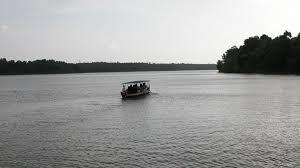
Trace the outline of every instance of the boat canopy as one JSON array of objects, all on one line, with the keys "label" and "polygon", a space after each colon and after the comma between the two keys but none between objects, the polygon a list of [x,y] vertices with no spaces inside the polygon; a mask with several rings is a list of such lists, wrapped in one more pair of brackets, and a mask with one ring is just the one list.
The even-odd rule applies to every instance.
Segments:
[{"label": "boat canopy", "polygon": [[140,80],[138,81],[133,81],[122,83],[123,85],[126,84],[132,84],[145,83],[151,81],[149,80]]}]

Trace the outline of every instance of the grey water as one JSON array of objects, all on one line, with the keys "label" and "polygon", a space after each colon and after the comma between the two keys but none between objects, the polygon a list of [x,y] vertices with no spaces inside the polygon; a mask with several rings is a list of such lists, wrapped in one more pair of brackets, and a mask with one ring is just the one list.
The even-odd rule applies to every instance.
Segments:
[{"label": "grey water", "polygon": [[[44,75],[8,76],[0,76],[0,167],[300,167],[300,76],[222,74],[215,71],[170,71],[168,72],[136,72]],[[151,95],[137,99],[122,100],[120,94],[121,82],[141,79],[151,79]]]}]

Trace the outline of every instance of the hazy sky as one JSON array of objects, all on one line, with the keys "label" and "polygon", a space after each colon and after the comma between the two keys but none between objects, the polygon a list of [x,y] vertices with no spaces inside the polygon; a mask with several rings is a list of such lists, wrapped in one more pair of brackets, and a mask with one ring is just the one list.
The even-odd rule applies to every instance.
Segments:
[{"label": "hazy sky", "polygon": [[244,39],[250,36],[266,34],[272,37],[282,34],[286,30],[290,30],[295,37],[300,31],[300,0],[295,0],[0,0],[0,58],[30,60],[43,58],[61,60],[70,62],[99,61],[144,62],[160,62],[215,63],[227,49],[234,45],[241,45]]}]

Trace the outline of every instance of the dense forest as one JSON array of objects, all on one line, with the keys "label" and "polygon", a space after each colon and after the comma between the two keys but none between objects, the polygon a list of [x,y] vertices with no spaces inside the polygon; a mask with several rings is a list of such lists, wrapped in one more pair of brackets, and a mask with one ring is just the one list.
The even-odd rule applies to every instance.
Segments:
[{"label": "dense forest", "polygon": [[31,61],[19,61],[9,60],[9,61],[4,58],[0,59],[0,75],[23,74],[45,74],[68,73],[77,73],[100,72],[110,72],[133,71],[162,71],[185,70],[212,70],[216,69],[216,64],[166,64],[144,63],[108,63],[104,62],[82,63],[68,63],[59,61],[51,60],[44,60],[46,59]]},{"label": "dense forest", "polygon": [[253,73],[276,74],[300,74],[300,34],[296,37],[292,37],[291,33],[286,30],[283,34],[273,39],[266,35],[258,36],[251,37],[245,40],[243,45],[239,47],[234,46],[227,50],[225,54],[223,54],[222,59],[217,62],[217,68],[219,72],[230,73]]}]

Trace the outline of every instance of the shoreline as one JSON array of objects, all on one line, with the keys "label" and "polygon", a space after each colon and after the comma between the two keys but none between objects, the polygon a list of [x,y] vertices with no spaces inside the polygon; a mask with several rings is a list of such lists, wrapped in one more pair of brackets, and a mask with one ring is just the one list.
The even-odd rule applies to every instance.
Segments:
[{"label": "shoreline", "polygon": [[[187,69],[185,70],[152,70],[130,71],[111,71],[95,72],[79,72],[63,73],[40,73],[24,74],[0,74],[0,78],[2,76],[25,76],[29,75],[27,76],[36,75],[56,75],[73,74],[88,74],[105,73],[116,73],[123,72],[121,73],[125,72],[123,73],[130,72],[164,72],[181,71],[218,71],[217,69],[197,69],[189,70],[191,69]],[[221,72],[217,72],[219,73]]]},{"label": "shoreline", "polygon": [[3,57],[0,61],[0,75],[23,75],[46,74],[58,74],[81,73],[86,73],[109,72],[126,72],[149,71],[168,71],[191,70],[217,70],[217,64],[202,64],[180,63],[145,63],[141,62],[129,63],[122,63],[116,62],[112,63],[104,62],[79,63],[69,63],[60,61],[41,59],[43,60],[25,61],[21,61],[7,60]]}]

